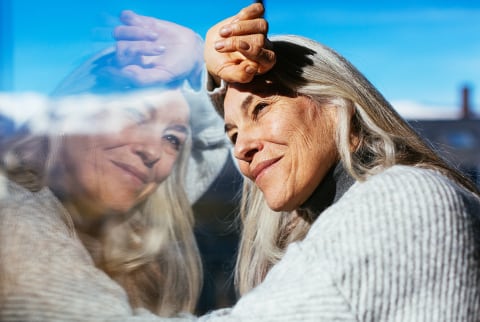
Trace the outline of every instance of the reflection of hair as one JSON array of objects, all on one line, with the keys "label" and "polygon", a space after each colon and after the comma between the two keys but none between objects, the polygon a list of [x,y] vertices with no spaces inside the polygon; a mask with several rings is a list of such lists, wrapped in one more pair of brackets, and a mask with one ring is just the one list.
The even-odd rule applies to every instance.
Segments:
[{"label": "reflection of hair", "polygon": [[[132,211],[124,222],[109,226],[99,238],[100,244],[89,247],[88,236],[79,232],[96,265],[103,270],[125,288],[133,307],[145,307],[158,314],[169,315],[184,311],[193,312],[198,298],[202,282],[201,264],[198,250],[193,233],[193,214],[183,185],[191,146],[190,136],[183,146],[170,176],[161,183],[156,191]],[[35,191],[48,184],[48,174],[58,166],[57,158],[63,142],[58,132],[50,136],[27,136],[14,142],[9,150],[4,152],[3,164],[10,178],[30,190]],[[56,91],[55,96],[66,96],[61,98],[65,102],[77,102],[75,94],[86,94],[83,98],[108,102],[113,93],[124,96],[116,100],[123,103],[130,102],[136,93],[129,87],[128,99],[121,92],[125,90],[125,82],[112,80],[106,82],[108,69],[101,68],[100,63],[111,56],[110,50],[105,56],[99,55],[82,66],[67,78],[67,85],[63,84]],[[138,104],[153,104],[143,92],[138,98]],[[162,87],[150,91],[161,96]],[[103,71],[101,76],[91,74],[99,70]],[[97,95],[88,94],[91,88]],[[58,111],[53,111],[52,116],[56,117]],[[87,110],[85,105],[78,108]],[[171,84],[167,87],[172,90]]]},{"label": "reflection of hair", "polygon": [[134,307],[144,306],[161,315],[170,315],[183,311],[193,312],[198,298],[201,285],[201,264],[195,239],[193,233],[193,214],[187,198],[183,185],[189,154],[190,144],[190,138],[182,150],[172,173],[158,188],[139,208],[129,220],[108,230],[104,240],[104,248],[100,266],[125,288]]},{"label": "reflection of hair", "polygon": [[[337,107],[338,111],[337,146],[342,164],[352,177],[360,181],[378,173],[395,164],[400,164],[433,169],[437,170],[474,193],[479,194],[478,188],[458,171],[451,167],[434,152],[394,110],[384,98],[357,69],[342,57],[330,49],[314,41],[296,36],[281,36],[272,39],[277,58],[276,66],[263,77],[274,81],[278,85],[276,89],[286,89],[311,98],[320,107],[328,103]],[[276,214],[267,207],[259,189],[250,182],[245,182],[241,213],[243,231],[236,269],[236,285],[239,292],[243,294],[261,282],[269,269],[282,257],[286,247],[291,241],[303,239],[311,225],[296,212]],[[217,105],[217,109],[222,114],[223,107]]]}]

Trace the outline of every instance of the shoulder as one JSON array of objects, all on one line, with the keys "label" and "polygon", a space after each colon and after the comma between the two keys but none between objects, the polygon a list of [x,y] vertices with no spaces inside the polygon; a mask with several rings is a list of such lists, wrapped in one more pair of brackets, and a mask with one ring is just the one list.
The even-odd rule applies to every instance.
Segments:
[{"label": "shoulder", "polygon": [[380,253],[387,255],[393,253],[402,253],[402,258],[410,252],[433,250],[443,252],[455,252],[459,257],[467,248],[476,254],[480,249],[480,244],[475,242],[480,234],[480,199],[445,176],[434,170],[424,169],[405,166],[394,166],[351,187],[338,202],[323,212],[312,226],[306,239],[335,253],[341,251],[347,256],[356,256],[362,253],[376,256]]},{"label": "shoulder", "polygon": [[453,211],[460,212],[464,210],[464,203],[466,199],[470,199],[480,205],[478,198],[455,182],[439,172],[435,170],[408,166],[397,165],[387,169],[380,173],[372,176],[364,182],[357,183],[345,196],[344,202],[357,202],[371,203],[370,206],[374,209],[381,207],[395,211],[402,210],[394,207],[401,206],[411,213],[416,210],[424,213],[430,211],[436,210]]},{"label": "shoulder", "polygon": [[[335,284],[358,313],[373,312],[387,316],[407,316],[414,317],[425,316],[441,307],[460,308],[458,314],[467,314],[472,305],[480,305],[474,298],[478,293],[480,270],[480,244],[478,238],[480,234],[480,203],[479,199],[437,171],[404,166],[394,166],[360,183],[356,183],[338,202],[322,213],[313,225],[304,242],[304,247],[308,246],[311,253],[324,262]],[[391,307],[384,305],[384,296],[395,296],[397,302]],[[454,298],[468,298],[474,302],[462,304]],[[439,285],[439,289],[432,292],[430,282]],[[447,289],[452,297],[443,297]],[[356,294],[364,294],[366,298],[359,298]]]},{"label": "shoulder", "polygon": [[17,258],[24,256],[27,261],[32,254],[39,255],[48,253],[53,254],[67,244],[76,246],[79,242],[76,237],[71,218],[65,209],[50,191],[45,188],[36,192],[32,192],[25,189],[15,183],[8,181],[6,187],[6,191],[0,201],[0,243],[2,251],[6,253],[13,252]]},{"label": "shoulder", "polygon": [[433,228],[447,221],[452,221],[460,224],[478,215],[480,211],[480,202],[479,198],[436,170],[397,165],[387,169],[380,173],[372,176],[363,182],[358,182],[351,187],[338,202],[324,212],[313,226],[336,226],[340,223],[356,222],[361,221],[363,227],[369,223],[374,226],[381,221],[392,224],[396,222],[403,225],[418,225],[422,227],[430,223]]},{"label": "shoulder", "polygon": [[0,204],[0,294],[4,310],[0,310],[0,320],[11,312],[21,321],[40,320],[45,321],[54,316],[61,320],[82,320],[95,315],[97,319],[113,313],[124,314],[129,309],[124,291],[101,271],[95,267],[92,259],[83,245],[62,217],[66,211],[48,189],[32,192],[10,182],[7,190],[9,195],[1,197]]},{"label": "shoulder", "polygon": [[29,191],[13,181],[6,180],[4,184],[4,191],[0,199],[0,210],[2,222],[11,221],[22,223],[35,223],[32,225],[39,228],[54,225],[56,230],[63,228],[68,231],[68,234],[74,234],[73,227],[70,216],[66,210],[60,202],[49,189],[45,187],[38,191]]},{"label": "shoulder", "polygon": [[359,184],[359,186],[363,186],[363,189],[371,188],[377,186],[381,189],[396,190],[400,188],[400,190],[408,192],[421,190],[427,193],[439,192],[440,193],[450,193],[461,190],[456,183],[439,172],[435,170],[410,166],[395,165],[378,174],[372,176],[364,182]]}]

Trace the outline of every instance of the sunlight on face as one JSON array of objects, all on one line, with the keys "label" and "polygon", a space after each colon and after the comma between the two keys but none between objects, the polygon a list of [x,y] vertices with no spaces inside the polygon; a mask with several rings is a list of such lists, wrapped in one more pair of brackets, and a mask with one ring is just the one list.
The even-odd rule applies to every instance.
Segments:
[{"label": "sunlight on face", "polygon": [[224,102],[225,114],[225,128],[227,134],[234,144],[234,154],[237,159],[242,173],[256,184],[263,193],[270,208],[277,211],[290,211],[299,207],[313,192],[336,161],[337,153],[335,142],[336,110],[333,106],[325,106],[319,107],[309,98],[302,96],[259,94],[252,93],[255,83],[245,85],[235,84],[229,86]]},{"label": "sunlight on face", "polygon": [[110,213],[125,213],[140,203],[157,189],[158,185],[169,176],[189,134],[189,108],[181,92],[177,91],[169,91],[161,94],[155,101],[144,104],[124,106],[102,112],[96,120],[97,127],[110,118],[123,119],[123,127],[117,131],[107,131],[94,134],[70,134],[65,137],[60,156],[64,169],[64,176],[53,179],[60,180],[68,200],[83,212],[95,216]]}]

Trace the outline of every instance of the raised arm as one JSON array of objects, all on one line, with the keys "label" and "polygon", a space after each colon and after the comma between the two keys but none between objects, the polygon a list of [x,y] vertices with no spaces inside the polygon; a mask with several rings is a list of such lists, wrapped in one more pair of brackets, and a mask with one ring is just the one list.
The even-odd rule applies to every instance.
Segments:
[{"label": "raised arm", "polygon": [[129,10],[124,10],[119,18],[123,24],[115,28],[114,35],[116,41],[116,58],[123,75],[133,80],[139,86],[145,86],[159,84],[170,83],[184,79],[188,79],[192,87],[198,89],[201,85],[201,76],[203,67],[202,50],[203,42],[200,36],[190,29],[171,22],[151,17],[139,15]]},{"label": "raised arm", "polygon": [[237,82],[246,83],[252,80],[255,75],[264,73],[271,69],[275,63],[275,55],[267,38],[268,26],[267,21],[263,18],[264,8],[261,3],[255,3],[242,9],[239,13],[220,22],[209,29],[206,36],[204,50],[204,57],[207,70],[218,85],[221,79],[230,82]]}]

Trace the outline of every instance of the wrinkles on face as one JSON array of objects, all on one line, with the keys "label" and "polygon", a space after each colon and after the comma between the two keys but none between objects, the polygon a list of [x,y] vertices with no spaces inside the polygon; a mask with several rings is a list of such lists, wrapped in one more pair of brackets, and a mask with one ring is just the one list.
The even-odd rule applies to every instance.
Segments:
[{"label": "wrinkles on face", "polygon": [[[243,173],[248,177],[253,180],[263,193],[267,202],[272,209],[290,211],[300,206],[313,192],[336,160],[335,130],[336,124],[336,109],[329,106],[319,106],[310,98],[303,96],[286,96],[278,95],[266,96],[263,92],[260,96],[239,88],[232,87],[228,89],[225,101],[225,119],[229,129],[234,131],[238,141],[234,144],[236,150],[242,144],[242,153],[236,155]],[[251,170],[264,160],[279,159],[257,176],[258,171],[251,175]],[[252,117],[250,112],[244,112],[254,110],[260,101],[268,104],[259,112],[257,117]],[[247,141],[251,150],[243,148]]]},{"label": "wrinkles on face", "polygon": [[186,101],[180,92],[171,92],[161,97],[157,104],[126,115],[130,115],[128,125],[117,131],[92,135],[70,136],[66,137],[63,144],[61,161],[65,170],[60,180],[65,181],[61,186],[63,194],[69,198],[70,203],[75,204],[79,208],[83,207],[82,212],[86,214],[90,212],[92,216],[100,217],[108,213],[126,213],[143,201],[157,189],[158,185],[169,176],[180,153],[181,149],[189,134],[189,108]]}]

